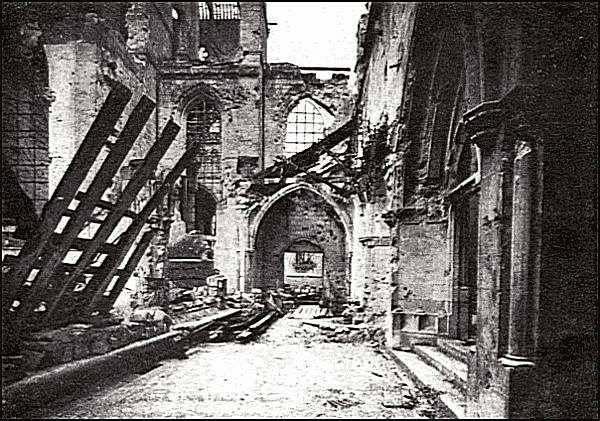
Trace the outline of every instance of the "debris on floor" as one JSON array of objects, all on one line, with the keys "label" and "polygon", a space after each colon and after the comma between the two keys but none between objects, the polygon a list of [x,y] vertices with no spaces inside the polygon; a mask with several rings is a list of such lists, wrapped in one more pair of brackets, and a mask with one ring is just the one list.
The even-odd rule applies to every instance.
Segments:
[{"label": "debris on floor", "polygon": [[334,408],[334,409],[343,408],[347,408],[365,403],[359,400],[355,400],[346,398],[341,398],[343,399],[328,399],[324,404],[324,405],[328,405]]}]

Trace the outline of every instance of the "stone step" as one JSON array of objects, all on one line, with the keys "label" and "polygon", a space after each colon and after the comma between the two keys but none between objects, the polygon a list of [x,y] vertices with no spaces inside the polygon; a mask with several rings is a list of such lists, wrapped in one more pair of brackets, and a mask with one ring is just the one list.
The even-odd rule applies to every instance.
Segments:
[{"label": "stone step", "polygon": [[386,347],[384,349],[388,355],[392,358],[409,377],[414,382],[421,387],[430,388],[440,393],[436,397],[441,408],[445,409],[444,418],[466,418],[466,399],[464,393],[450,381],[446,380],[444,376],[437,370],[423,360],[420,356],[413,352],[394,350]]},{"label": "stone step", "polygon": [[448,379],[453,382],[456,387],[464,393],[466,393],[467,385],[468,367],[466,363],[451,357],[437,349],[435,346],[419,345],[414,345],[413,352],[421,358],[425,362],[434,368]]},{"label": "stone step", "polygon": [[463,362],[463,363],[468,364],[469,350],[469,345],[465,345],[463,341],[452,339],[438,338],[437,346],[440,351],[453,358]]}]

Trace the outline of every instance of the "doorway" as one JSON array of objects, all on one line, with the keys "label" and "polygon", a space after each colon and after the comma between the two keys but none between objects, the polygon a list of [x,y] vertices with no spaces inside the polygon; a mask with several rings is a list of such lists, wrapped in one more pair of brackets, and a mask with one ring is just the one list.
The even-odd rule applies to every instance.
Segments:
[{"label": "doorway", "polygon": [[457,330],[457,338],[466,342],[474,343],[477,333],[477,289],[478,267],[478,225],[479,203],[479,191],[474,191],[462,196],[455,204],[455,242],[458,260],[456,281],[457,293]]}]

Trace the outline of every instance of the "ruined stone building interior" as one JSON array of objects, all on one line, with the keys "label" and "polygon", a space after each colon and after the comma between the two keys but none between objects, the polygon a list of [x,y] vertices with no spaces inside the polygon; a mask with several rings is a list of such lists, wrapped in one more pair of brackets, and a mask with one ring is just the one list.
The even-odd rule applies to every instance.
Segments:
[{"label": "ruined stone building interior", "polygon": [[448,374],[432,361],[441,353],[461,367],[455,389],[466,417],[597,417],[597,5],[593,3],[368,3],[356,27],[356,63],[353,69],[329,69],[329,77],[295,64],[268,61],[269,3],[260,2],[156,2],[54,3],[10,2],[2,4],[2,317],[3,357],[26,354],[23,335],[115,315],[127,319],[136,309],[155,306],[170,314],[172,293],[190,293],[218,271],[230,295],[314,287],[335,317],[350,307],[380,333],[379,346],[414,356]]}]

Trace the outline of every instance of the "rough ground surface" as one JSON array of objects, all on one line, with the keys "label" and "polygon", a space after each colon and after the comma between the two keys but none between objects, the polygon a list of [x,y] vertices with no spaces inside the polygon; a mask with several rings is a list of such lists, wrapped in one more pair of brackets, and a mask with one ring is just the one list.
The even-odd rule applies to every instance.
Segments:
[{"label": "rough ground surface", "polygon": [[429,400],[416,389],[392,361],[367,344],[331,343],[323,341],[315,328],[301,325],[301,321],[286,317],[275,322],[261,338],[249,344],[227,343],[205,344],[188,351],[189,359],[165,361],[150,371],[94,387],[85,397],[68,397],[24,416],[34,418],[104,418],[237,417],[295,418],[299,417],[406,418],[421,418],[431,415]]}]

